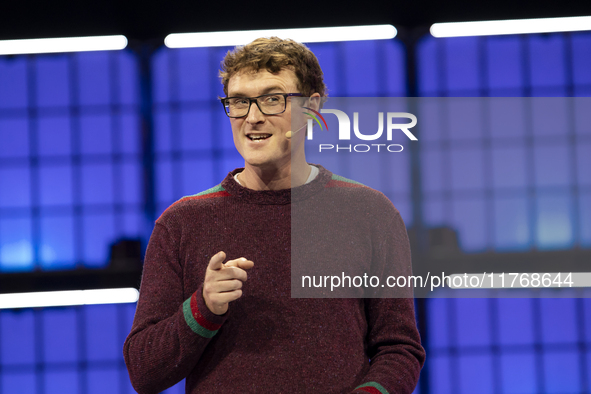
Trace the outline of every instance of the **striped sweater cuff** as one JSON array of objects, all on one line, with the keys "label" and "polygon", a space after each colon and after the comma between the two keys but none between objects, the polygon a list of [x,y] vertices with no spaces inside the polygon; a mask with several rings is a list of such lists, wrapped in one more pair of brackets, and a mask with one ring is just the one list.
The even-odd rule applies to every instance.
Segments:
[{"label": "striped sweater cuff", "polygon": [[203,302],[198,302],[197,295],[200,294],[200,288],[188,299],[183,304],[183,310],[185,321],[192,331],[201,336],[207,338],[212,338],[218,331],[222,324],[221,324],[225,318],[218,318],[215,320],[222,320],[218,323],[212,322],[211,319],[207,319],[204,315],[208,312],[203,309],[208,307],[206,307]]},{"label": "striped sweater cuff", "polygon": [[360,393],[381,394],[389,394],[388,392],[383,386],[376,382],[367,382],[355,388],[354,393]]}]

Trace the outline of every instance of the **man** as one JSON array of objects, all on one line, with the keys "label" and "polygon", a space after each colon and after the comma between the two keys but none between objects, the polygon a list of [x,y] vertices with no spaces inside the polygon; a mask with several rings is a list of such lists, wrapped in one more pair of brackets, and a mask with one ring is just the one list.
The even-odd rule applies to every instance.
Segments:
[{"label": "man", "polygon": [[[291,208],[296,205],[312,216],[323,216],[320,207],[331,201],[353,198],[369,208],[358,228],[368,228],[372,236],[355,247],[371,260],[376,256],[406,266],[410,264],[410,254],[405,229],[399,214],[381,193],[334,175],[320,166],[309,165],[305,160],[304,133],[291,130],[293,97],[309,97],[308,104],[318,108],[325,91],[321,70],[315,55],[304,46],[289,40],[272,38],[257,40],[226,55],[221,73],[225,96],[222,102],[231,124],[235,146],[246,162],[244,169],[233,170],[217,187],[180,200],[167,209],[157,221],[146,254],[140,297],[132,329],[124,344],[124,355],[133,386],[140,393],[157,393],[186,378],[186,393],[412,393],[425,357],[415,323],[412,299],[291,299]],[[331,234],[313,234],[318,246],[332,243]],[[335,248],[339,259],[346,260],[355,254],[345,248]]]}]

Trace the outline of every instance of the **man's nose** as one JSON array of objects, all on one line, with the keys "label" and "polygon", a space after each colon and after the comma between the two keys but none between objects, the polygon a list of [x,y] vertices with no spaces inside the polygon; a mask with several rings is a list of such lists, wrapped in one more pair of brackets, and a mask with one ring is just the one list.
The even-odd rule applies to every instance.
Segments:
[{"label": "man's nose", "polygon": [[264,120],[264,115],[260,110],[255,100],[251,100],[249,112],[247,116],[247,121],[250,123],[256,123],[260,122]]}]

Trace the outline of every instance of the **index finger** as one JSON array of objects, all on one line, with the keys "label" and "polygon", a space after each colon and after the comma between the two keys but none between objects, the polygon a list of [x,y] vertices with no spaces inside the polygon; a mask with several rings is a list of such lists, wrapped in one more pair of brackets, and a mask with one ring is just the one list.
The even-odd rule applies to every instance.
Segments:
[{"label": "index finger", "polygon": [[252,268],[254,266],[254,262],[243,257],[236,259],[227,261],[224,265],[224,266],[229,267],[236,267],[245,270]]}]

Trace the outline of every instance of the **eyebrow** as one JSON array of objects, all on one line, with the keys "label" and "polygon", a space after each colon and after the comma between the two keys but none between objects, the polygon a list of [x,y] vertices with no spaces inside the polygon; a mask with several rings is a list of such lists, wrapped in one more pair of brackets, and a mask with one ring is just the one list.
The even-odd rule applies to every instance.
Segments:
[{"label": "eyebrow", "polygon": [[[278,86],[271,86],[266,88],[261,92],[263,92],[261,95],[272,93],[284,93],[282,88]],[[248,97],[247,95],[240,92],[236,92],[231,95],[227,96],[230,97]]]}]

